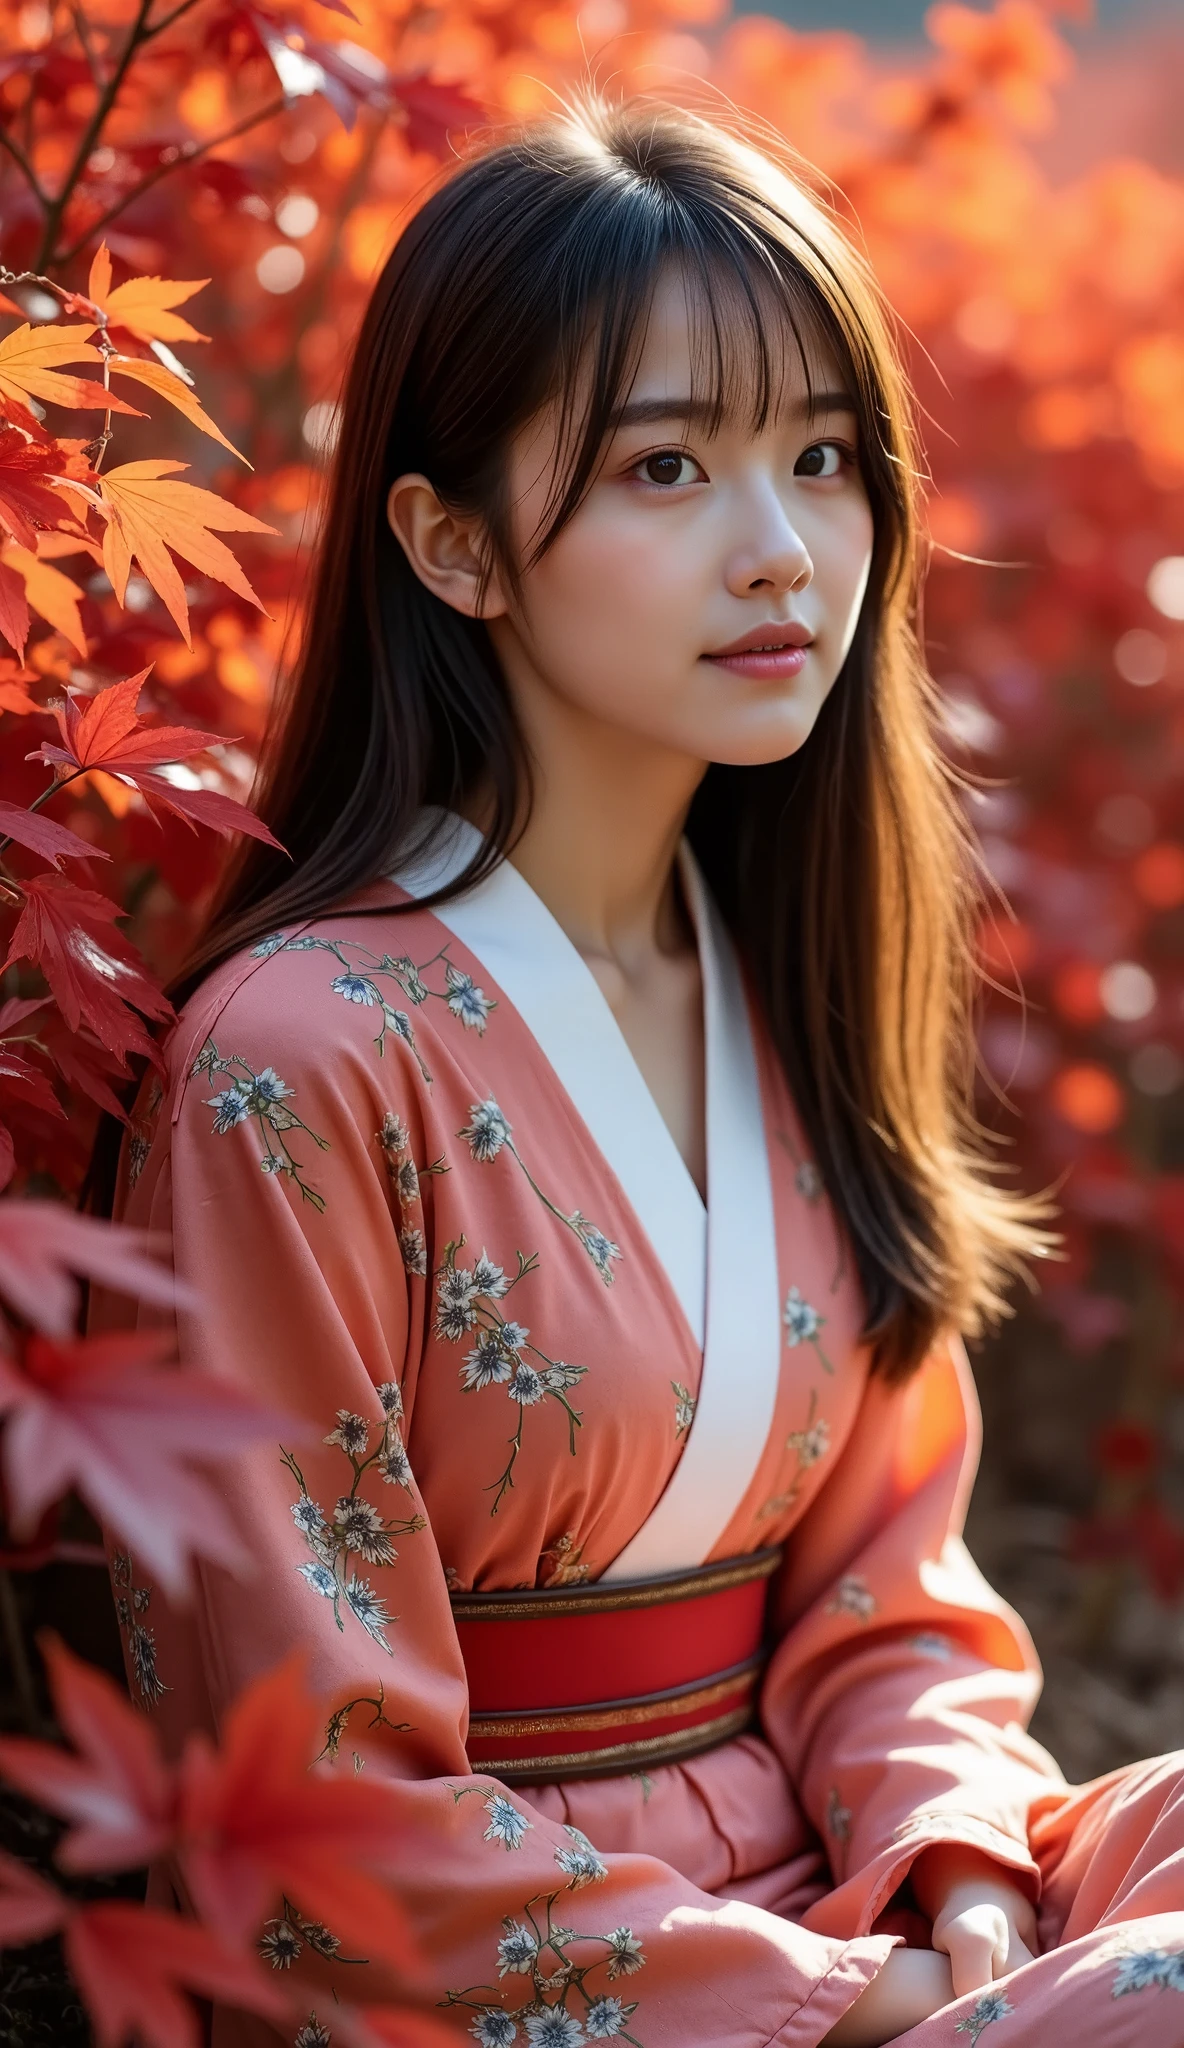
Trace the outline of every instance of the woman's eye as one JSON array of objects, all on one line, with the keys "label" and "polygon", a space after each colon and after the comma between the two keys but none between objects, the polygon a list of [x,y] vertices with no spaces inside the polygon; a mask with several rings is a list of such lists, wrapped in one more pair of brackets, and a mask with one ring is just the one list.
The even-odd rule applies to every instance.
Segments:
[{"label": "woman's eye", "polygon": [[834,476],[852,459],[846,449],[838,442],[828,441],[813,444],[800,455],[795,466],[794,474],[822,478]]},{"label": "woman's eye", "polygon": [[660,451],[645,458],[638,466],[644,481],[661,486],[673,486],[700,480],[703,474],[694,459],[679,450]]}]

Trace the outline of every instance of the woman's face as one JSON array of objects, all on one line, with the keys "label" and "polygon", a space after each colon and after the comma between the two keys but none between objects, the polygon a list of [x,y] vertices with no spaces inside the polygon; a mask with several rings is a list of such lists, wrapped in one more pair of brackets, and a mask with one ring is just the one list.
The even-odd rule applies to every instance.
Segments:
[{"label": "woman's face", "polygon": [[[506,606],[493,585],[487,623],[513,694],[548,692],[589,717],[698,761],[749,765],[784,758],[806,740],[852,643],[871,560],[874,525],[858,462],[857,421],[834,360],[821,348],[810,354],[816,408],[809,414],[806,378],[794,348],[788,349],[779,404],[761,432],[727,419],[714,435],[687,408],[692,386],[692,336],[682,281],[674,276],[659,288],[635,380],[593,486],[551,547],[524,575],[520,598]],[[557,430],[554,412],[545,412],[520,436],[509,462],[514,542],[523,560],[542,522],[554,474]]]}]

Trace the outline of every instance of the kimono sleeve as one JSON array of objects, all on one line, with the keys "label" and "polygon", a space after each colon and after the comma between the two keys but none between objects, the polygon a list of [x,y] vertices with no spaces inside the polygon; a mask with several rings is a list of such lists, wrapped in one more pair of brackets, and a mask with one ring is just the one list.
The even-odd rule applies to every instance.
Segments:
[{"label": "kimono sleeve", "polygon": [[[305,1442],[264,1447],[228,1466],[223,1483],[255,1566],[243,1580],[203,1567],[195,1612],[171,1625],[156,1600],[162,1715],[215,1728],[239,1690],[299,1644],[324,1705],[327,1757],[397,1785],[406,1819],[408,1859],[397,1885],[449,2025],[488,2048],[524,2039],[518,2016],[560,2005],[595,2038],[627,2033],[652,2048],[709,2040],[721,2048],[814,2048],[875,1976],[895,1942],[887,1935],[830,1938],[743,1903],[714,1900],[653,1857],[607,1853],[467,1766],[467,1688],[443,1570],[414,1474],[418,1371],[430,1371],[431,1215],[409,1225],[383,1155],[434,1157],[433,1098],[400,1047],[381,1064],[366,1033],[340,1031],[313,984],[300,985],[298,957],[267,964],[231,994],[176,1082],[167,1142],[143,1179],[152,1189],[133,1219],[172,1228],[176,1265],[202,1298],[180,1327],[181,1356],[290,1411],[305,1424]],[[363,1996],[357,1959],[330,1973],[344,2001]],[[558,2020],[543,2040],[583,2039]]]},{"label": "kimono sleeve", "polygon": [[955,1339],[937,1346],[911,1382],[895,1388],[871,1377],[843,1456],[793,1536],[777,1593],[779,1636],[762,1699],[766,1733],[793,1778],[829,1853],[836,1886],[806,1914],[806,1924],[836,1935],[869,1929],[926,1846],[953,1841],[975,1847],[1007,1867],[1036,1897],[1040,1879],[1028,1842],[1029,1819],[1046,1802],[1058,1804],[1066,1788],[1054,1761],[1024,1732],[1042,1680],[1037,1657],[1023,1622],[985,1582],[960,1534],[980,1448],[978,1401],[962,1342]]}]

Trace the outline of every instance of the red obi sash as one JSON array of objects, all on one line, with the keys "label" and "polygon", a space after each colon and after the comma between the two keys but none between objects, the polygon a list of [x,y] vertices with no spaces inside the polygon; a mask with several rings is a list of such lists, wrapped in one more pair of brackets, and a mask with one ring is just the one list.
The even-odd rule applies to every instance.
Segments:
[{"label": "red obi sash", "polygon": [[746,1556],[651,1579],[519,1591],[452,1594],[452,1608],[469,1684],[470,1718],[467,1752],[472,1770],[509,1781],[544,1782],[612,1774],[694,1757],[743,1732],[754,1720],[757,1688],[766,1657],[765,1622],[768,1582],[783,1555],[779,1545]]}]

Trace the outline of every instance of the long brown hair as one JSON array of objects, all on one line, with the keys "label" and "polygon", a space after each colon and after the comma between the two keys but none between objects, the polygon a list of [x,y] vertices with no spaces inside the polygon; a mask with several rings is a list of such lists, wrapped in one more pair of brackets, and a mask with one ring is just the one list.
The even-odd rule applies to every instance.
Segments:
[{"label": "long brown hair", "polygon": [[430,594],[411,570],[384,516],[390,482],[406,471],[426,472],[444,502],[483,521],[491,556],[515,585],[504,477],[510,440],[549,399],[561,401],[569,431],[534,560],[552,543],[592,480],[612,415],[634,374],[653,290],[662,271],[681,270],[697,311],[700,377],[719,418],[742,403],[759,425],[775,401],[786,350],[821,340],[838,361],[855,399],[875,537],[870,580],[852,650],[807,742],[790,758],[759,768],[710,767],[692,808],[687,832],[748,964],[824,1182],[853,1244],[878,1371],[901,1379],[951,1325],[971,1335],[1006,1311],[1004,1285],[1047,1247],[1041,1201],[1003,1189],[973,1109],[976,865],[953,778],[937,742],[935,696],[916,643],[918,471],[909,395],[888,316],[863,258],[799,171],[700,117],[647,101],[610,106],[593,100],[478,151],[433,191],[402,231],[372,293],[346,378],[299,654],[261,769],[258,808],[291,857],[244,841],[180,992],[228,955],[286,922],[330,911],[355,889],[390,871],[413,839],[425,804],[460,809],[479,791],[493,822],[457,892],[507,855],[529,804],[529,766],[487,630]]}]

